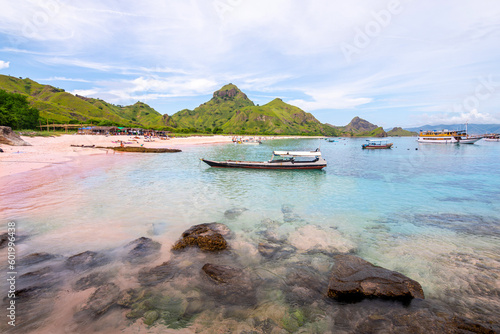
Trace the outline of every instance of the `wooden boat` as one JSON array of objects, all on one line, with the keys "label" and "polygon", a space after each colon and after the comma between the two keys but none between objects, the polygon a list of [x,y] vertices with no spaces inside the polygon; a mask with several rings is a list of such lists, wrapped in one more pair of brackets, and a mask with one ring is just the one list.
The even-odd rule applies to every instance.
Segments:
[{"label": "wooden boat", "polygon": [[486,141],[493,142],[500,142],[500,134],[487,134],[484,136],[484,140]]},{"label": "wooden boat", "polygon": [[317,151],[274,151],[272,159],[268,161],[236,161],[232,160],[218,161],[206,160],[208,159],[200,159],[211,167],[224,168],[238,168],[261,169],[278,169],[285,170],[308,169],[321,169],[327,166],[327,162],[321,157],[321,153],[318,149]]},{"label": "wooden boat", "polygon": [[387,140],[368,140],[367,139],[368,143],[362,145],[362,148],[365,149],[390,149],[393,145],[393,143],[387,143]]},{"label": "wooden boat", "polygon": [[466,124],[466,130],[444,130],[438,131],[434,130],[424,131],[420,130],[419,136],[417,140],[420,143],[433,143],[456,144],[473,144],[484,137],[480,136],[473,136],[468,134],[467,127],[467,122]]}]

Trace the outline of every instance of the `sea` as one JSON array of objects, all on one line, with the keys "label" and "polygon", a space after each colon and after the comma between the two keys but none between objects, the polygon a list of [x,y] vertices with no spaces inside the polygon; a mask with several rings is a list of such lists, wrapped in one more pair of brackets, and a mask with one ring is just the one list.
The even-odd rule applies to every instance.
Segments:
[{"label": "sea", "polygon": [[[0,332],[20,333],[435,333],[500,329],[500,143],[480,141],[472,145],[418,144],[415,138],[389,138],[395,145],[389,150],[362,150],[366,138],[336,138],[334,143],[319,139],[284,139],[266,140],[260,145],[224,144],[183,146],[180,153],[158,154],[121,153],[78,157],[72,161],[0,179],[0,232],[15,227],[15,249],[0,248],[2,278],[14,276],[15,299],[8,296],[13,282],[1,279],[2,305]],[[352,254],[381,267],[401,273],[421,284],[426,298],[407,302],[379,299],[366,299],[355,302],[336,301],[327,296],[329,279],[337,254]],[[274,150],[314,150],[318,148],[329,165],[322,170],[256,170],[211,168],[199,159],[269,161]],[[172,246],[190,226],[214,222],[224,224],[230,231],[226,238],[230,249],[217,253],[206,253],[195,248],[173,253]],[[201,268],[207,263],[235,268],[244,277],[233,284],[211,281]],[[84,253],[87,257],[77,265],[68,265],[73,256]],[[144,252],[136,242],[142,237],[151,239]],[[12,311],[7,310],[13,300],[15,325],[10,324]],[[7,262],[13,255],[16,260],[13,269]],[[146,278],[155,276],[159,280],[152,283]]]}]

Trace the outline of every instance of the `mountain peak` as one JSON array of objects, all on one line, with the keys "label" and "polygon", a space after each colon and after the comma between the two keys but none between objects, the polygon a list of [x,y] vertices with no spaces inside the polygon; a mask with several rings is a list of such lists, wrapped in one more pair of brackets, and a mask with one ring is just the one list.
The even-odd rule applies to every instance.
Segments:
[{"label": "mountain peak", "polygon": [[250,101],[246,95],[235,85],[231,83],[225,85],[220,89],[218,90],[213,93],[213,98],[233,99],[237,98],[246,100]]},{"label": "mountain peak", "polygon": [[350,123],[345,127],[346,131],[352,131],[350,130],[359,131],[371,131],[377,128],[377,125],[375,125],[357,116],[352,119]]}]

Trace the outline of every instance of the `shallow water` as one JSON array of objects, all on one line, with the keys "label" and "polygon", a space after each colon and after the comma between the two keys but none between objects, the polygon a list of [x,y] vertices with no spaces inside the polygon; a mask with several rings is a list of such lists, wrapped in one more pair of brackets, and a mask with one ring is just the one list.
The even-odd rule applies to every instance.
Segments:
[{"label": "shallow water", "polygon": [[[447,319],[454,316],[498,329],[498,312],[500,305],[500,144],[481,141],[473,145],[418,145],[414,138],[393,138],[394,148],[390,150],[361,150],[364,139],[348,139],[333,143],[314,139],[268,141],[258,146],[226,144],[188,147],[182,153],[150,155],[130,154],[84,157],[69,163],[3,179],[0,191],[0,222],[5,230],[9,221],[16,221],[18,234],[28,237],[17,244],[18,260],[31,253],[44,252],[60,256],[47,262],[17,267],[20,275],[50,266],[43,278],[51,286],[21,306],[17,330],[27,332],[116,332],[249,332],[265,333],[294,332],[438,332],[450,326]],[[334,253],[353,253],[377,265],[400,272],[421,283],[427,299],[406,305],[395,302],[368,300],[354,304],[340,304],[325,297]],[[151,268],[168,260],[174,261],[178,272],[173,278],[152,288],[151,293],[164,298],[154,302],[164,305],[161,318],[148,327],[141,318],[126,317],[130,309],[114,307],[99,317],[80,317],[82,307],[96,288],[74,291],[74,283],[91,272],[102,272],[123,291],[129,288],[142,289],[137,277],[141,268]],[[310,150],[319,146],[329,165],[322,171],[269,171],[208,168],[198,158],[246,160],[268,160],[273,150]],[[181,254],[172,254],[169,249],[185,230],[193,225],[208,222],[225,223],[233,233],[228,254],[209,255],[194,251]],[[208,262],[229,265],[246,270],[255,286],[245,298],[232,298],[206,284],[199,274],[201,266]],[[123,261],[127,243],[142,236],[151,238],[162,245],[159,255],[139,264]],[[104,265],[79,273],[62,266],[66,258],[88,250],[105,254],[110,260]],[[276,239],[286,247],[276,256],[267,259],[258,252],[258,244]],[[19,279],[19,289],[37,284],[27,278]],[[1,322],[0,330],[13,330]],[[3,281],[0,285],[3,292],[7,287]],[[7,258],[4,248],[0,255]]]}]

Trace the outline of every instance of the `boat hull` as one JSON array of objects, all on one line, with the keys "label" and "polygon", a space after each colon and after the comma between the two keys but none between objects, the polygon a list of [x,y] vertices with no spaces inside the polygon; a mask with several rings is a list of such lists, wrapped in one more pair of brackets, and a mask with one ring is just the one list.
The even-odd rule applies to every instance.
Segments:
[{"label": "boat hull", "polygon": [[211,167],[220,168],[234,168],[257,169],[287,170],[308,169],[321,169],[326,167],[326,160],[321,160],[313,162],[266,162],[244,161],[233,161],[229,160],[225,161],[213,161],[204,159],[200,159]]},{"label": "boat hull", "polygon": [[391,144],[381,145],[363,145],[362,148],[365,149],[389,149],[393,146],[392,142]]}]

